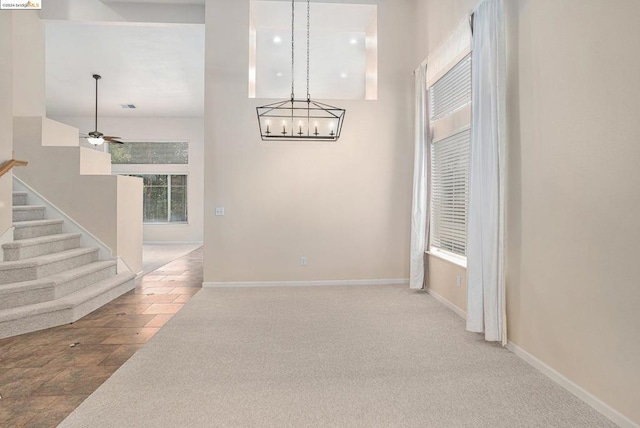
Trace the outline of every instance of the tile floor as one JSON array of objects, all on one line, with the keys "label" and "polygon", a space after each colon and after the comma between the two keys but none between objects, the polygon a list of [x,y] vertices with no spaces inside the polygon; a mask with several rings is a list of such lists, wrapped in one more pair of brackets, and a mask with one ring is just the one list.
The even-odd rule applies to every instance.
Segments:
[{"label": "tile floor", "polygon": [[202,283],[202,247],[138,279],[135,289],[72,324],[0,340],[0,427],[55,427],[139,349],[199,291]]}]

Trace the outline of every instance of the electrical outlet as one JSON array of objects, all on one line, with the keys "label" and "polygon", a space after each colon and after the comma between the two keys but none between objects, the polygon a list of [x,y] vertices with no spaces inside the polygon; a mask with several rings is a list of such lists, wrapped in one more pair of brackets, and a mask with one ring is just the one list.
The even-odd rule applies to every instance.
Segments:
[{"label": "electrical outlet", "polygon": [[300,264],[303,266],[306,266],[307,264],[307,258],[308,257],[304,256],[302,257],[301,258]]},{"label": "electrical outlet", "polygon": [[459,287],[461,286],[462,282],[462,278],[461,276],[457,276],[456,282],[456,286]]},{"label": "electrical outlet", "polygon": [[224,207],[216,207],[215,210],[215,215],[218,216],[223,216],[225,215],[225,211]]}]

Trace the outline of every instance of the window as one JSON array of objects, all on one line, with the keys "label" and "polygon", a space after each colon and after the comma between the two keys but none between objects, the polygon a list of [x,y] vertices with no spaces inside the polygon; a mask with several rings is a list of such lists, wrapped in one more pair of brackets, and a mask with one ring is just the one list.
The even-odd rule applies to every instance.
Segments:
[{"label": "window", "polygon": [[187,209],[187,175],[180,174],[147,174],[143,175],[133,174],[132,175],[143,179],[143,215],[144,223],[186,223],[188,220]]},{"label": "window", "polygon": [[108,145],[108,150],[111,156],[114,173],[139,177],[143,179],[143,219],[145,224],[188,223],[188,184],[187,174],[189,170],[189,143],[185,141],[172,142],[130,142],[120,145]]},{"label": "window", "polygon": [[430,251],[440,251],[459,258],[466,258],[466,245],[470,149],[471,59],[469,54],[429,88],[429,112],[432,140],[430,148],[431,152],[431,186]]},{"label": "window", "polygon": [[432,155],[431,160],[432,176],[431,185],[432,193],[431,216],[431,245],[439,249],[448,251],[460,256],[466,256],[467,209],[468,203],[468,177],[469,163],[470,129],[444,139],[432,144]]},{"label": "window", "polygon": [[121,145],[108,145],[109,154],[111,154],[112,164],[188,164],[188,142],[128,142]]}]

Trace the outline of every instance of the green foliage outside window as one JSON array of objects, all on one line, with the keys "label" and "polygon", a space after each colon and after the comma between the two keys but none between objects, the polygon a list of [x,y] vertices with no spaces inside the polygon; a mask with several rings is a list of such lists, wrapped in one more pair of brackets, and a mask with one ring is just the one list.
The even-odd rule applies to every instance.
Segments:
[{"label": "green foliage outside window", "polygon": [[145,175],[132,175],[143,179],[143,217],[145,223],[188,222],[187,207],[187,175],[159,174],[147,174]]},{"label": "green foliage outside window", "polygon": [[188,142],[127,142],[121,145],[109,145],[108,149],[111,154],[111,160],[112,164],[188,164]]}]

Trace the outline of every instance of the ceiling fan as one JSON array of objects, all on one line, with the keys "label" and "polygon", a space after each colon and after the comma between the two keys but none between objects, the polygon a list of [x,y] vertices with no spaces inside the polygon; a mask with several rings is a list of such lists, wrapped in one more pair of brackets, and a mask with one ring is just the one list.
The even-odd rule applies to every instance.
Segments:
[{"label": "ceiling fan", "polygon": [[86,138],[89,143],[95,146],[102,145],[103,143],[124,144],[122,141],[119,141],[120,137],[111,136],[107,136],[97,130],[98,108],[98,80],[101,79],[101,76],[97,74],[93,74],[93,78],[95,79],[96,83],[95,110],[95,126],[94,131],[89,132],[87,135],[80,135],[84,138]]}]

